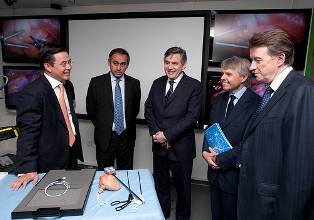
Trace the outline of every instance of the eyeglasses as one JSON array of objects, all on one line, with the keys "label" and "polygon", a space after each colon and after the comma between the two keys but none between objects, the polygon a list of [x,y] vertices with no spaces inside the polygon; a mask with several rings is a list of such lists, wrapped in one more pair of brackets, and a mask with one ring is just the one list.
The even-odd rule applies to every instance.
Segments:
[{"label": "eyeglasses", "polygon": [[69,66],[72,66],[73,62],[72,64],[72,60],[68,60],[70,61],[64,61],[59,64],[60,65],[64,67],[66,67],[67,63]]}]

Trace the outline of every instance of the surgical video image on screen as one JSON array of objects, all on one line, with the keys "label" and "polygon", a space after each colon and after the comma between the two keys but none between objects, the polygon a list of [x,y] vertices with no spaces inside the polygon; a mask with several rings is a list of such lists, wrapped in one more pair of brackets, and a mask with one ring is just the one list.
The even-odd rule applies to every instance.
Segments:
[{"label": "surgical video image on screen", "polygon": [[15,68],[5,68],[3,74],[7,76],[9,80],[7,85],[5,88],[5,97],[6,107],[8,108],[15,109],[16,107],[18,95],[31,83],[40,77],[43,73],[37,66],[32,69],[29,67],[22,69],[22,67],[19,67]]},{"label": "surgical video image on screen", "polygon": [[10,62],[33,62],[37,61],[39,51],[44,45],[49,44],[60,45],[60,19],[48,18],[50,19],[11,19],[3,21],[3,41],[4,51],[3,57],[5,61]]},{"label": "surgical video image on screen", "polygon": [[211,34],[214,40],[213,43],[213,53],[212,62],[219,62],[233,55],[245,57],[249,57],[248,42],[252,35],[255,33],[279,28],[287,31],[293,37],[297,51],[302,47],[306,47],[305,29],[306,18],[304,13],[272,13],[268,14],[219,14],[215,15],[215,22],[214,27],[211,31]]}]

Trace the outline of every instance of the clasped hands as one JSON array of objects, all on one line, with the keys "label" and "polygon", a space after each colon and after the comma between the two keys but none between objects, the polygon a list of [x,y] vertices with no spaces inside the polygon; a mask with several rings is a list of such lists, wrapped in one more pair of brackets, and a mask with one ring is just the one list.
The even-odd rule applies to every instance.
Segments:
[{"label": "clasped hands", "polygon": [[205,151],[202,152],[202,155],[203,157],[211,168],[215,170],[219,169],[221,168],[217,165],[216,160],[218,154],[210,147],[208,147],[209,152]]},{"label": "clasped hands", "polygon": [[156,143],[158,143],[165,147],[167,148],[165,149],[169,149],[171,146],[167,140],[163,132],[161,131],[159,131],[155,133],[152,137],[153,137],[153,141]]}]

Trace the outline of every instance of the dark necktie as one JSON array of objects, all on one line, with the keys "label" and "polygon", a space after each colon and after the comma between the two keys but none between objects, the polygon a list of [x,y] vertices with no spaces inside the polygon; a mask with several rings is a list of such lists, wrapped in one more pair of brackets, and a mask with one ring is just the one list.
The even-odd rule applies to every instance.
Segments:
[{"label": "dark necktie", "polygon": [[173,92],[173,86],[175,82],[172,80],[169,81],[170,87],[165,97],[165,103],[167,104]]},{"label": "dark necktie", "polygon": [[237,98],[233,95],[230,95],[230,100],[227,107],[226,116],[225,117],[227,118],[229,114],[230,114],[234,107],[234,100]]},{"label": "dark necktie", "polygon": [[258,113],[262,111],[266,105],[269,100],[270,100],[271,96],[271,94],[275,91],[269,86],[268,86],[265,92],[259,105],[256,112]]},{"label": "dark necktie", "polygon": [[115,97],[114,114],[115,132],[119,135],[123,132],[124,128],[124,123],[123,106],[122,97],[121,93],[121,89],[119,83],[121,81],[120,79],[116,79],[115,92]]}]

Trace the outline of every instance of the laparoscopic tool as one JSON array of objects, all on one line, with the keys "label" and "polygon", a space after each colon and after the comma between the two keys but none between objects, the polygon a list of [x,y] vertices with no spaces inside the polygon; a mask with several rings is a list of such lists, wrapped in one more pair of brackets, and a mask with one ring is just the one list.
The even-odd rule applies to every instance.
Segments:
[{"label": "laparoscopic tool", "polygon": [[135,198],[143,203],[145,202],[135,193],[125,184],[115,175],[116,173],[114,168],[112,167],[106,167],[108,168],[104,168],[104,172],[107,174],[112,174],[119,182],[119,183],[129,191],[129,193],[131,193]]}]

